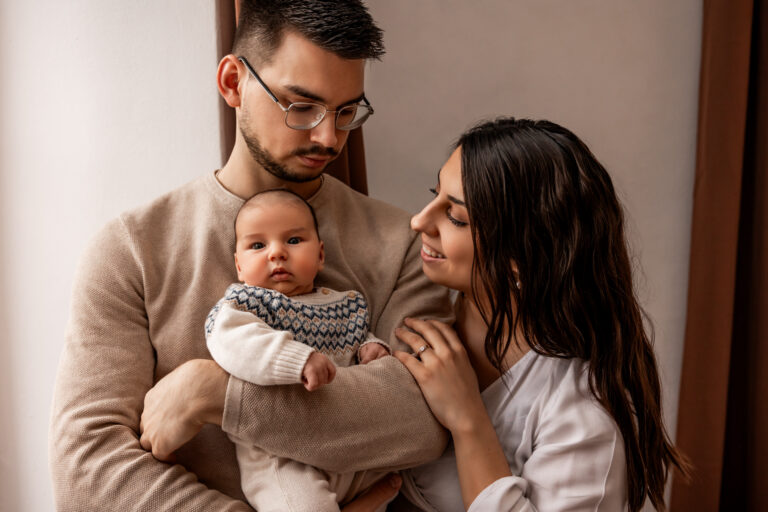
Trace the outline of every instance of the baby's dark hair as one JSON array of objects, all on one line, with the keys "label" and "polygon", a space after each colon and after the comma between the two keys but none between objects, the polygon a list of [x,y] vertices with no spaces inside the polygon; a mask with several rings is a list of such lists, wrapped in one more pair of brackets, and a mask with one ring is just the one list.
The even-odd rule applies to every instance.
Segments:
[{"label": "baby's dark hair", "polygon": [[345,59],[379,59],[384,53],[381,28],[377,27],[364,4],[359,0],[242,0],[239,17],[233,45],[233,54],[246,57],[256,66],[269,61],[281,42],[286,30],[293,30],[318,46]]},{"label": "baby's dark hair", "polygon": [[257,206],[266,196],[270,196],[278,195],[291,202],[305,206],[309,211],[313,221],[313,225],[319,240],[320,239],[317,217],[314,208],[302,197],[289,189],[283,188],[276,188],[258,192],[245,201],[238,211],[233,224],[235,235],[235,239],[237,239],[237,222],[242,212]]}]

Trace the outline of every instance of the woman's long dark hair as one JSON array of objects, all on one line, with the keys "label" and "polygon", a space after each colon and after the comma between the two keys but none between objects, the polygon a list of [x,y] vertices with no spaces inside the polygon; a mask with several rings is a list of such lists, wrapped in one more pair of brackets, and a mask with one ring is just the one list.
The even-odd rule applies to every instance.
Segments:
[{"label": "woman's long dark hair", "polygon": [[487,296],[487,308],[475,301],[489,327],[485,340],[485,354],[500,373],[505,370],[503,361],[518,328],[533,351],[549,357],[580,358],[588,362],[590,391],[614,419],[625,441],[629,511],[639,511],[647,496],[657,510],[664,510],[664,487],[671,465],[688,474],[688,463],[670,441],[663,423],[659,378],[652,345],[643,325],[645,315],[635,296],[622,212],[609,175],[583,142],[570,131],[552,122],[502,118],[475,126],[460,137],[462,180],[475,248],[472,289],[475,297]]}]

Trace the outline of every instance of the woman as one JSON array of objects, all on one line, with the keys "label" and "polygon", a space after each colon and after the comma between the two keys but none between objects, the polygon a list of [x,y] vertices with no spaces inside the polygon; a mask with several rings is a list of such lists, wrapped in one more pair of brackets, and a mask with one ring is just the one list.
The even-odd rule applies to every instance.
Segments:
[{"label": "woman", "polygon": [[398,334],[417,354],[396,354],[416,379],[435,416],[452,433],[453,445],[441,459],[404,475],[408,498],[424,508],[486,510],[639,510],[647,498],[662,511],[664,486],[671,465],[687,472],[687,463],[669,440],[662,421],[659,378],[653,352],[634,291],[621,209],[607,172],[575,134],[551,122],[504,118],[476,126],[461,136],[451,157],[440,171],[434,200],[412,219],[412,228],[421,233],[423,269],[431,280],[459,291],[456,331],[443,324],[409,319]]}]

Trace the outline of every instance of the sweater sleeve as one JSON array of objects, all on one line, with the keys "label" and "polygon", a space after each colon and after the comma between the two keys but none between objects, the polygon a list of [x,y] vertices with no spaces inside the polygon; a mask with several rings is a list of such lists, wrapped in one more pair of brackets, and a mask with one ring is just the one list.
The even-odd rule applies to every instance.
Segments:
[{"label": "sweater sleeve", "polygon": [[437,458],[447,446],[448,434],[435,419],[408,370],[395,357],[387,356],[367,364],[338,368],[335,380],[311,393],[297,385],[258,387],[233,377],[229,380],[222,429],[275,455],[293,459],[328,471],[345,472],[374,469],[397,470],[418,465]]},{"label": "sweater sleeve", "polygon": [[408,317],[419,318],[431,318],[445,321],[452,324],[455,318],[447,288],[432,283],[423,272],[420,254],[421,244],[419,237],[414,236],[402,261],[400,274],[386,306],[375,321],[375,334],[381,339],[387,341],[392,349],[410,351],[409,347],[399,340],[394,333],[395,328],[402,325],[404,318]]},{"label": "sweater sleeve", "polygon": [[240,379],[259,385],[268,385],[300,383],[303,369],[313,349],[307,345],[294,340],[291,333],[274,329],[253,313],[239,310],[225,303],[217,314],[213,330],[207,338],[207,345],[214,360],[228,373]]},{"label": "sweater sleeve", "polygon": [[49,436],[49,456],[57,510],[178,510],[201,511],[211,510],[244,511],[251,510],[247,505],[209,488],[181,466],[162,463],[140,447],[138,436],[139,422],[145,394],[153,384],[156,360],[150,339],[144,297],[143,267],[133,251],[130,234],[120,219],[109,223],[95,238],[82,259],[75,279],[70,318],[55,385]]}]

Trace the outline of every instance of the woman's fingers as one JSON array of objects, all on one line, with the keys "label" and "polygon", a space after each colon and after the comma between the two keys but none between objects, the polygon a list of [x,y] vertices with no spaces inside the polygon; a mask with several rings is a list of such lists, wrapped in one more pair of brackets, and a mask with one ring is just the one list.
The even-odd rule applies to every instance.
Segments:
[{"label": "woman's fingers", "polygon": [[421,361],[411,354],[402,351],[396,350],[393,354],[408,370],[420,386],[426,378],[426,371]]},{"label": "woman's fingers", "polygon": [[430,320],[429,323],[435,328],[441,332],[444,338],[447,342],[449,346],[455,350],[463,350],[464,346],[461,340],[456,332],[452,327],[445,323],[437,320]]},{"label": "woman's fingers", "polygon": [[406,329],[400,328],[396,328],[395,331],[396,336],[410,347],[414,353],[418,353],[420,347],[425,346],[425,345],[429,346],[429,343],[418,333],[410,331]]},{"label": "woman's fingers", "polygon": [[443,333],[443,331],[437,328],[435,324],[440,324],[440,322],[433,320],[428,321],[409,318],[406,318],[404,322],[406,326],[420,334],[430,348],[434,350],[437,355],[445,355],[450,346]]}]

